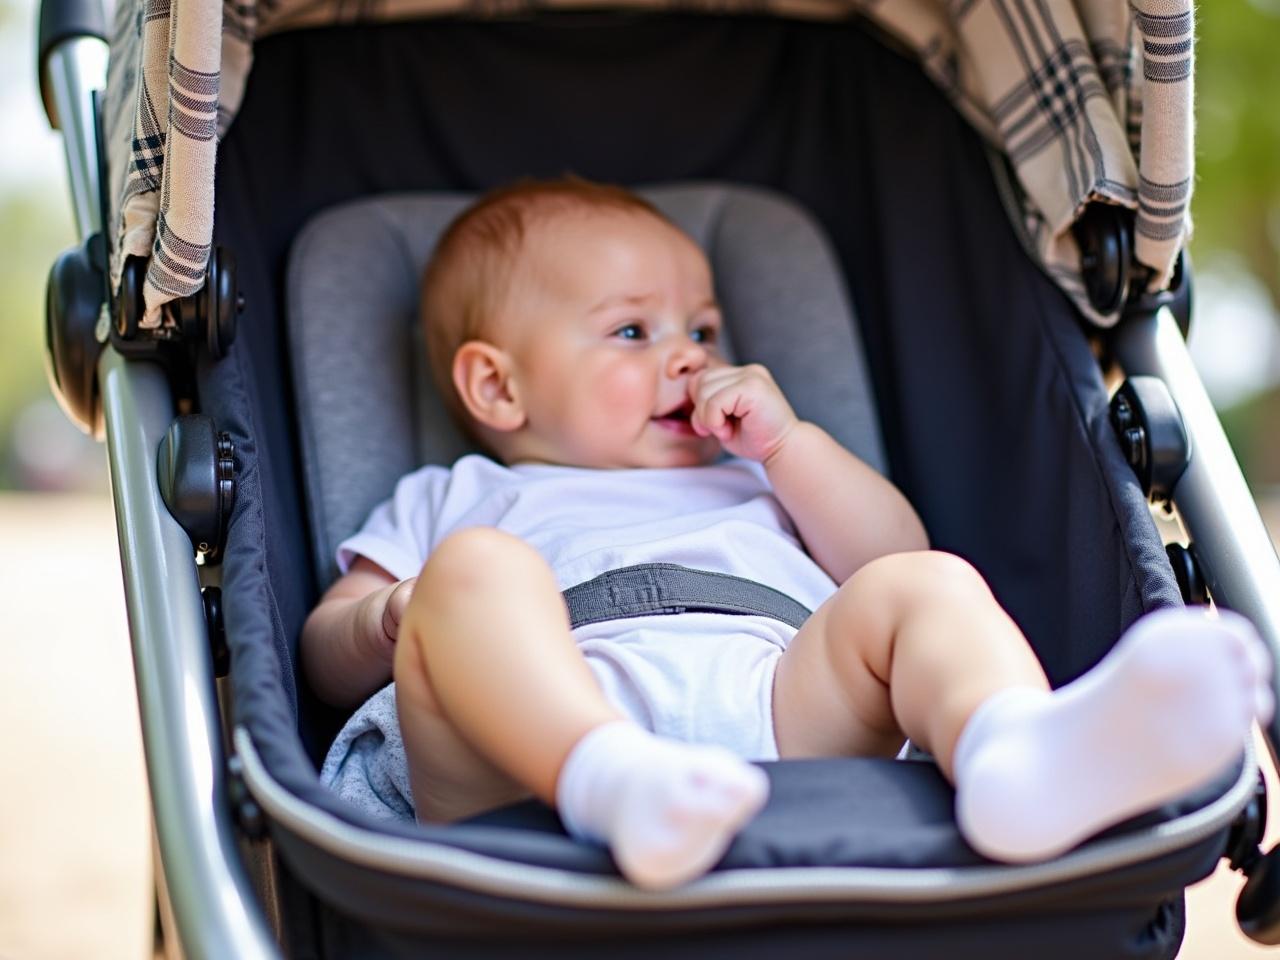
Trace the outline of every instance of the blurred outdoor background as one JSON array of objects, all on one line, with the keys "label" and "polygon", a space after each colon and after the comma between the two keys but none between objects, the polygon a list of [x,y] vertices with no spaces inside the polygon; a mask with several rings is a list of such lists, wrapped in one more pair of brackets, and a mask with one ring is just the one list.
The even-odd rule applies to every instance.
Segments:
[{"label": "blurred outdoor background", "polygon": [[[40,107],[34,66],[35,0],[0,0],[0,633],[5,667],[0,672],[0,771],[0,958],[149,956],[151,923],[149,827],[104,449],[66,421],[46,386],[43,364],[44,283],[54,257],[75,241],[60,136],[49,130]],[[1217,0],[1199,9],[1197,50],[1198,156],[1193,211],[1196,312],[1191,349],[1272,530],[1280,530],[1280,33],[1280,0]],[[1254,953],[1230,938],[1225,900],[1206,884],[1192,894],[1191,935],[1183,955],[1216,958]],[[1201,904],[1212,898],[1224,941],[1198,918]]]}]

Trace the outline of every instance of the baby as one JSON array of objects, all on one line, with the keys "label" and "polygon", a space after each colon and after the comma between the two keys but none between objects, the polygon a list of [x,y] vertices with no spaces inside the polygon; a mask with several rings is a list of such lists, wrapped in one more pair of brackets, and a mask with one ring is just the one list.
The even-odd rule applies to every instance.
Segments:
[{"label": "baby", "polygon": [[[321,698],[353,706],[393,678],[418,819],[452,821],[531,794],[556,807],[571,834],[607,844],[623,874],[639,886],[664,889],[704,874],[766,800],[767,778],[750,760],[828,756],[894,756],[907,738],[931,753],[956,790],[957,823],[971,846],[994,859],[1025,861],[1055,856],[1111,824],[1173,798],[1219,773],[1238,754],[1254,720],[1270,716],[1269,662],[1251,626],[1236,615],[1167,611],[1142,618],[1092,672],[1053,693],[1026,640],[971,565],[930,549],[920,519],[897,489],[813,424],[799,420],[764,367],[730,365],[717,350],[722,322],[707,261],[697,245],[645,201],[620,189],[572,179],[518,184],[485,196],[450,225],[424,275],[422,303],[433,373],[452,412],[493,459],[478,455],[411,473],[338,554],[343,572],[304,625],[300,651],[306,675]],[[654,561],[759,581],[814,611],[798,630],[768,615],[654,614],[570,628],[562,591],[610,570]]]}]

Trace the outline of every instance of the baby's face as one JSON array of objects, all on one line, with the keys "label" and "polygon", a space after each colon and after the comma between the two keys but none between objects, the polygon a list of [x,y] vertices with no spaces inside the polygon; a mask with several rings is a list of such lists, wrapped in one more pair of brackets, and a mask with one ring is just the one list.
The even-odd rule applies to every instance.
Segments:
[{"label": "baby's face", "polygon": [[585,212],[534,228],[525,239],[526,256],[515,274],[503,323],[527,422],[515,459],[604,468],[688,466],[710,462],[720,452],[716,440],[695,435],[689,424],[689,377],[720,360],[716,345],[722,323],[706,258],[689,237],[647,213]]}]

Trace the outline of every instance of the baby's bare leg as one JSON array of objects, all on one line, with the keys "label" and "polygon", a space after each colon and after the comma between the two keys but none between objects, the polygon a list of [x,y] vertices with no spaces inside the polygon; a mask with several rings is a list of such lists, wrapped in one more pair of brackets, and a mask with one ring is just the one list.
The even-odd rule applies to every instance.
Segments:
[{"label": "baby's bare leg", "polygon": [[551,571],[537,553],[517,539],[488,528],[473,528],[453,535],[440,544],[423,569],[401,625],[395,664],[398,708],[419,819],[445,822],[530,794],[554,804],[557,777],[564,760],[581,737],[595,727],[622,717],[607,701],[571,637],[565,607]]},{"label": "baby's bare leg", "polygon": [[551,571],[539,555],[521,541],[489,528],[476,528],[454,534],[438,547],[422,572],[401,624],[395,664],[398,708],[418,817],[430,821],[453,820],[531,793],[557,808],[571,834],[608,844],[620,869],[636,884],[668,887],[701,874],[717,860],[738,829],[764,802],[768,783],[760,771],[721,749],[662,740],[628,720],[606,700],[570,634],[566,610]]},{"label": "baby's bare leg", "polygon": [[950,779],[954,747],[968,718],[992,693],[1015,685],[1048,690],[1045,674],[1022,634],[996,601],[980,575],[964,560],[949,554],[930,551],[883,556],[860,569],[802,626],[779,663],[774,688],[775,729],[781,756],[895,755],[906,736],[933,755]]},{"label": "baby's bare leg", "polygon": [[1265,722],[1273,708],[1266,651],[1248,621],[1224,611],[1214,618],[1194,609],[1161,610],[1134,623],[1105,658],[1084,676],[1051,693],[1029,647],[977,575],[962,561],[942,554],[920,553],[881,558],[854,575],[804,626],[781,661],[775,683],[775,726],[783,756],[890,752],[904,733],[933,754],[956,789],[956,817],[962,833],[974,848],[998,860],[1023,861],[1055,856],[1104,828],[1177,797],[1221,773],[1240,751],[1255,716]]}]

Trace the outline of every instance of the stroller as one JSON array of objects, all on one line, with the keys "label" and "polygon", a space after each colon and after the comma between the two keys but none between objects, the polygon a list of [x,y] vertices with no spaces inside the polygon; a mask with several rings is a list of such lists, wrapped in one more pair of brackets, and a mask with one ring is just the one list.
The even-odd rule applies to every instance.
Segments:
[{"label": "stroller", "polygon": [[[65,132],[82,244],[60,257],[49,279],[48,347],[54,389],[72,416],[108,443],[154,817],[157,885],[166,950],[189,957],[778,955],[1173,956],[1183,933],[1182,891],[1225,858],[1250,876],[1237,909],[1242,928],[1260,942],[1280,943],[1280,872],[1260,844],[1266,804],[1251,750],[1215,784],[1113,828],[1052,862],[1011,867],[982,860],[955,831],[950,788],[930,762],[841,759],[770,764],[771,801],[706,878],[662,894],[624,884],[605,852],[569,840],[550,810],[531,802],[444,827],[383,818],[318,783],[316,763],[346,718],[320,706],[294,675],[296,640],[304,618],[333,573],[333,548],[415,463],[447,462],[463,448],[413,360],[416,277],[444,223],[475,192],[518,176],[564,173],[638,186],[709,250],[737,359],[766,361],[798,409],[896,481],[920,512],[934,545],[970,559],[1029,638],[1055,686],[1083,673],[1143,611],[1209,599],[1251,617],[1274,651],[1280,641],[1280,566],[1183,345],[1188,270],[1174,268],[1181,232],[1155,238],[1123,184],[1094,185],[1073,229],[1048,231],[1027,189],[1028,148],[1000,157],[962,115],[981,111],[937,86],[974,66],[871,4],[862,16],[837,4],[781,3],[776,10],[555,9],[504,3],[387,24],[372,18],[440,13],[439,5],[321,13],[236,3],[216,4],[119,3],[105,101],[102,15],[93,0],[46,0],[41,22],[42,81],[51,120]],[[1191,544],[1163,546],[1148,501],[1176,510]],[[1121,77],[1132,50],[1096,46]],[[1078,44],[1046,60],[1070,77]],[[192,43],[192,24],[209,27],[214,49]],[[153,203],[150,225],[138,233],[138,203]],[[211,223],[206,246],[188,229]]]}]

